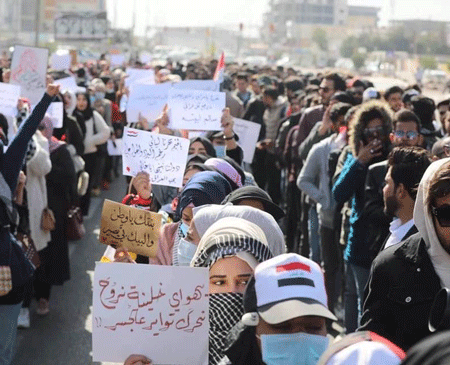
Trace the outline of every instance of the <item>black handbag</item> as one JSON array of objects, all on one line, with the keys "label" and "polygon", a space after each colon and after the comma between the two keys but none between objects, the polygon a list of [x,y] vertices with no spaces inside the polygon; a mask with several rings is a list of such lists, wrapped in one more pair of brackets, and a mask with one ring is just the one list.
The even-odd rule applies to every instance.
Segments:
[{"label": "black handbag", "polygon": [[78,240],[84,237],[85,233],[86,233],[85,228],[83,222],[83,217],[81,209],[77,206],[73,206],[69,209],[68,213],[67,232],[67,238],[69,241]]}]

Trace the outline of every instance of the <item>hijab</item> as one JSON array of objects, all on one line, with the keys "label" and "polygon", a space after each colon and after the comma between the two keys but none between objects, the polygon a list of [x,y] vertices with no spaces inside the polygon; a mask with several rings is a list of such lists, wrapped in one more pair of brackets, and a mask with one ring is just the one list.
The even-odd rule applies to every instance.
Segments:
[{"label": "hijab", "polygon": [[216,157],[216,152],[211,142],[207,139],[199,136],[200,137],[191,138],[190,141],[190,145],[191,145],[196,142],[200,142],[204,147],[207,155],[212,157]]},{"label": "hijab", "polygon": [[195,226],[200,237],[202,237],[208,229],[210,227],[217,221],[226,217],[234,217],[243,219],[256,225],[264,232],[269,247],[274,256],[285,253],[286,249],[284,237],[283,233],[275,220],[270,214],[253,207],[247,206],[236,206],[229,204],[225,205],[205,205],[200,207],[194,208],[194,220]]},{"label": "hijab", "polygon": [[196,207],[207,204],[219,204],[232,190],[230,183],[220,173],[213,171],[203,171],[196,174],[188,181],[180,194],[180,196],[176,212],[179,218],[181,217],[182,211],[191,203]]},{"label": "hijab", "polygon": [[413,217],[415,225],[424,241],[433,266],[437,274],[440,278],[445,287],[450,288],[450,254],[445,251],[440,242],[435,230],[432,214],[427,203],[430,182],[433,177],[443,165],[450,162],[450,158],[445,158],[432,163],[425,172],[419,185],[415,203]]},{"label": "hijab", "polygon": [[39,126],[44,127],[40,129],[43,136],[48,140],[49,144],[49,152],[51,153],[53,152],[62,145],[66,143],[60,141],[55,137],[53,135],[53,125],[50,117],[46,114],[40,124],[41,125]]},{"label": "hijab", "polygon": [[76,107],[77,101],[77,97],[74,92],[70,91],[71,90],[67,90],[63,92],[63,96],[64,95],[68,94],[70,97],[70,102],[67,106],[65,105],[64,104],[64,108],[68,115],[72,115]]},{"label": "hijab", "polygon": [[213,167],[224,174],[225,175],[235,184],[236,184],[238,188],[243,186],[243,182],[241,177],[237,170],[229,163],[226,161],[222,159],[218,158],[209,158],[205,163],[206,166],[210,166]]},{"label": "hijab", "polygon": [[73,110],[73,114],[78,120],[82,119],[84,123],[85,122],[92,118],[93,118],[93,111],[90,100],[90,96],[89,93],[85,93],[81,92],[80,93],[76,93],[76,97],[77,99],[79,95],[82,95],[86,98],[87,102],[87,106],[85,110],[79,110],[77,106],[76,106],[74,112]]}]

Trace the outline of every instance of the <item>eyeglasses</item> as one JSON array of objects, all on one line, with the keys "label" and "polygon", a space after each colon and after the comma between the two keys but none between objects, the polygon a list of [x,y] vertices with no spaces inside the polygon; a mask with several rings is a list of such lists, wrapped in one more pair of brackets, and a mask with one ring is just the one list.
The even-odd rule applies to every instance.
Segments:
[{"label": "eyeglasses", "polygon": [[419,134],[415,131],[407,131],[407,132],[400,130],[396,131],[395,130],[394,135],[398,138],[403,138],[406,136],[407,139],[412,140],[413,140],[417,138]]},{"label": "eyeglasses", "polygon": [[450,206],[448,205],[443,205],[445,206],[437,207],[431,207],[431,211],[433,215],[437,218],[438,222],[441,227],[450,227]]},{"label": "eyeglasses", "polygon": [[384,128],[381,126],[377,126],[379,127],[370,128],[366,128],[363,133],[366,138],[367,138],[371,137],[375,135],[383,135],[384,133]]}]

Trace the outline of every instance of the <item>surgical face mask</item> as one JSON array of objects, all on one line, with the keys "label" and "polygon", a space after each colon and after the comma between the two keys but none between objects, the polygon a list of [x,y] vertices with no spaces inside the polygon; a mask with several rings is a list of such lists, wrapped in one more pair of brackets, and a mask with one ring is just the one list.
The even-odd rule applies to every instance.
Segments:
[{"label": "surgical face mask", "polygon": [[115,92],[114,88],[110,89],[106,89],[106,93],[110,94],[115,93]]},{"label": "surgical face mask", "polygon": [[93,95],[90,95],[90,101],[91,105],[95,103],[96,99],[97,98]]},{"label": "surgical face mask", "polygon": [[315,335],[304,333],[295,333],[291,334],[283,334],[261,335],[261,342],[263,362],[267,365],[316,365],[319,359],[328,347],[329,343],[328,337],[319,335]]},{"label": "surgical face mask", "polygon": [[192,259],[197,249],[196,245],[188,241],[183,238],[181,238],[179,242],[177,253],[178,257],[178,265],[181,266],[189,266]]},{"label": "surgical face mask", "polygon": [[186,237],[187,233],[189,229],[189,225],[185,224],[187,223],[182,222],[180,225],[180,229],[183,236],[184,237]]},{"label": "surgical face mask", "polygon": [[103,92],[95,92],[95,99],[98,100],[103,100],[105,97],[105,93]]},{"label": "surgical face mask", "polygon": [[225,157],[226,155],[226,146],[224,145],[216,145],[218,146],[214,146],[215,152],[216,150],[216,155],[218,158]]}]

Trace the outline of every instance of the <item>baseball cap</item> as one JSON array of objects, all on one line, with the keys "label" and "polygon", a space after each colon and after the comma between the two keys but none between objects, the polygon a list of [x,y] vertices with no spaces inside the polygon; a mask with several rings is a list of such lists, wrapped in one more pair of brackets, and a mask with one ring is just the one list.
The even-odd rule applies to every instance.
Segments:
[{"label": "baseball cap", "polygon": [[254,276],[255,280],[256,306],[259,316],[266,322],[270,324],[278,324],[300,316],[318,316],[327,318],[333,320],[337,320],[333,313],[328,309],[324,278],[321,268],[313,261],[294,253],[289,253],[277,256],[260,264],[256,267]]},{"label": "baseball cap", "polygon": [[380,93],[373,87],[368,87],[363,93],[363,102],[365,102],[374,99],[380,99],[381,97]]}]

